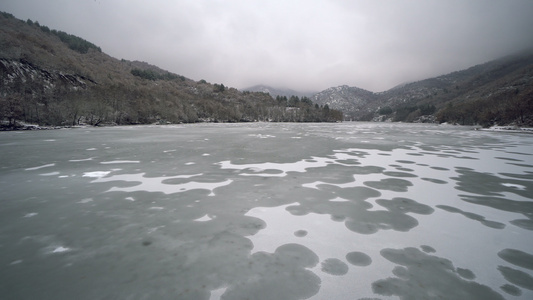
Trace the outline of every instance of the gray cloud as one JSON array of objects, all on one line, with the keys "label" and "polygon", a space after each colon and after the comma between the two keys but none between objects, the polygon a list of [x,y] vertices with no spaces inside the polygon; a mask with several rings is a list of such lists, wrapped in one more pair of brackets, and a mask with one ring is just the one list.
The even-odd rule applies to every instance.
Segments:
[{"label": "gray cloud", "polygon": [[107,53],[115,57],[133,60],[142,60],[196,80],[202,79],[240,88],[259,83],[302,90],[319,90],[343,84],[360,87],[374,91],[382,91],[401,83],[443,74],[488,61],[533,46],[533,1],[527,0],[500,1],[496,0],[360,1],[327,0],[263,1],[240,0],[230,1],[200,0],[196,1],[90,0],[71,1],[67,0],[44,1],[38,0],[3,0],[0,9],[23,19],[29,18],[52,28],[78,35],[98,45]]}]

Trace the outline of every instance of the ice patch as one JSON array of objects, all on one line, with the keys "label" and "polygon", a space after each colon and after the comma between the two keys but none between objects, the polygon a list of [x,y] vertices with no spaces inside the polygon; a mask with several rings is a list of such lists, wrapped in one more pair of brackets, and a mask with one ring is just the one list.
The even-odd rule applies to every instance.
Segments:
[{"label": "ice patch", "polygon": [[19,264],[23,262],[22,260],[16,260],[12,262],[8,265],[14,265]]},{"label": "ice patch", "polygon": [[67,247],[60,246],[51,251],[51,253],[61,253],[66,252],[71,250],[71,249]]},{"label": "ice patch", "polygon": [[[358,186],[354,178],[354,181],[343,183],[338,184],[334,183],[330,183],[321,181],[316,181],[311,183],[303,184],[302,186],[307,188],[318,189],[319,189],[319,185],[326,185],[335,186],[341,188],[349,188]],[[367,176],[368,177],[369,176],[365,174],[365,176]]]},{"label": "ice patch", "polygon": [[209,153],[206,153],[202,154],[202,156],[210,156],[210,154]]},{"label": "ice patch", "polygon": [[514,188],[521,190],[525,190],[526,188],[525,186],[517,184],[502,183],[502,185],[507,187]]},{"label": "ice patch", "polygon": [[123,190],[124,191],[128,189],[132,190],[145,191],[149,191],[162,192],[166,194],[176,193],[181,192],[198,189],[204,189],[212,191],[208,196],[215,196],[214,189],[231,184],[234,180],[227,180],[222,182],[208,183],[196,182],[194,181],[182,184],[174,185],[165,185],[161,190],[151,189],[135,189],[135,187],[131,188],[113,188],[109,191],[119,191]]},{"label": "ice patch", "polygon": [[128,200],[133,202],[134,201],[136,200],[132,197],[126,197],[125,200]]},{"label": "ice patch", "polygon": [[[223,161],[218,163],[222,169],[232,169],[255,172],[253,174],[247,173],[241,173],[240,176],[252,176],[275,177],[282,177],[287,176],[287,172],[294,172],[305,173],[308,168],[314,168],[325,167],[330,164],[332,164],[331,158],[317,157],[312,157],[311,160],[307,159],[302,160],[292,163],[271,163],[271,162],[252,164],[234,164],[229,161]],[[264,172],[268,170],[273,170],[280,171],[276,173]]]},{"label": "ice patch", "polygon": [[121,160],[118,160],[114,161],[108,161],[100,162],[100,164],[121,164],[136,163],[140,163],[140,161],[135,161]]},{"label": "ice patch", "polygon": [[209,221],[213,219],[214,218],[209,217],[207,214],[202,217],[194,220],[194,221],[203,222]]},{"label": "ice patch", "polygon": [[234,181],[229,179],[222,182],[204,182],[190,181],[190,182],[174,184],[170,183],[164,183],[170,180],[177,179],[189,178],[203,175],[202,173],[190,175],[181,175],[166,177],[154,177],[156,178],[144,177],[145,173],[138,174],[124,174],[103,178],[106,174],[102,176],[92,176],[95,177],[99,177],[93,183],[117,181],[138,182],[138,185],[129,187],[112,187],[109,191],[113,191],[134,192],[138,191],[155,192],[161,192],[165,194],[179,193],[197,189],[205,189],[211,191],[210,196],[214,195],[214,189],[231,184]]},{"label": "ice patch", "polygon": [[40,166],[29,168],[24,169],[27,171],[29,171],[36,170],[44,168],[49,167],[55,166],[55,163],[51,163],[53,164],[48,164]]},{"label": "ice patch", "polygon": [[185,165],[193,165],[197,163],[194,162],[189,162],[185,163]]},{"label": "ice patch", "polygon": [[94,151],[98,149],[96,148],[90,148],[85,150],[89,151]]},{"label": "ice patch", "polygon": [[175,149],[172,150],[164,150],[163,153],[166,153],[178,151]]},{"label": "ice patch", "polygon": [[104,177],[110,173],[112,172],[110,171],[96,171],[92,172],[83,172],[85,173],[81,176],[83,177],[100,178]]},{"label": "ice patch", "polygon": [[53,142],[57,140],[54,139],[48,139],[43,141],[47,142]]},{"label": "ice patch", "polygon": [[256,137],[263,139],[268,138],[274,138],[277,136],[270,135],[266,134],[268,135],[258,134],[249,134],[249,136]]},{"label": "ice patch", "polygon": [[61,173],[59,172],[55,171],[57,172],[53,172],[40,174],[38,175],[42,176],[53,176],[58,175]]},{"label": "ice patch", "polygon": [[221,299],[222,295],[226,292],[227,288],[228,287],[222,287],[224,288],[215,289],[217,290],[212,290],[211,293],[209,300],[216,300]]},{"label": "ice patch", "polygon": [[166,226],[164,225],[160,226],[159,226],[151,228],[146,232],[149,234],[150,234],[156,231],[160,228],[164,228]]},{"label": "ice patch", "polygon": [[25,215],[23,216],[26,218],[34,217],[34,216],[38,215],[38,213],[32,212],[33,213],[28,213]]},{"label": "ice patch", "polygon": [[351,202],[348,200],[343,198],[337,197],[328,201],[333,202]]},{"label": "ice patch", "polygon": [[153,206],[155,207],[151,207],[148,209],[153,210],[162,210],[165,208],[163,207],[157,207]]},{"label": "ice patch", "polygon": [[[312,213],[302,216],[295,216],[286,210],[287,207],[297,204],[296,202],[291,204],[275,207],[257,207],[253,208],[244,215],[257,218],[262,220],[267,224],[265,229],[252,236],[247,237],[252,241],[254,246],[252,252],[253,253],[261,251],[270,252],[274,252],[276,248],[283,244],[296,243],[300,244],[309,248],[319,256],[325,258],[329,257],[342,258],[349,252],[353,250],[354,246],[350,243],[343,243],[342,241],[352,240],[354,233],[347,228],[343,222],[336,222],[331,220],[331,216]],[[295,236],[294,232],[305,230],[308,234],[304,237]],[[329,245],[338,245],[333,249]],[[334,236],[330,232],[335,232]]]},{"label": "ice patch", "polygon": [[94,200],[91,198],[86,198],[84,199],[83,199],[79,201],[77,202],[79,203],[83,203],[81,204],[91,202]]},{"label": "ice patch", "polygon": [[93,160],[92,156],[91,158],[81,159],[74,159],[68,161],[70,162],[80,162]]}]

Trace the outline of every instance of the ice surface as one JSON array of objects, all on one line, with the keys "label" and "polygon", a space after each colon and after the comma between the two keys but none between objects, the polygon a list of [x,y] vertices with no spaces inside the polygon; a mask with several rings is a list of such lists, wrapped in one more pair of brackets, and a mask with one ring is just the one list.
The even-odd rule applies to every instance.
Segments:
[{"label": "ice surface", "polygon": [[137,191],[156,192],[161,192],[165,194],[182,193],[190,190],[201,189],[210,190],[210,196],[214,196],[214,190],[217,188],[229,185],[233,180],[229,179],[221,182],[205,182],[189,181],[182,183],[173,183],[173,180],[180,179],[187,179],[202,176],[202,174],[181,175],[160,177],[146,177],[145,173],[133,174],[126,174],[114,175],[103,178],[98,172],[93,172],[92,176],[83,175],[86,177],[97,177],[97,179],[92,182],[111,182],[122,181],[135,183],[135,185],[128,187],[112,187],[109,191],[133,192]]},{"label": "ice surface", "polygon": [[[134,126],[0,135],[3,152],[0,180],[3,202],[0,211],[0,265],[6,266],[0,274],[0,293],[3,297],[33,299],[48,294],[50,298],[89,299],[155,298],[160,299],[384,299],[450,298],[465,299],[532,299],[533,264],[533,136],[503,132],[475,131],[466,127],[407,124],[350,123],[324,124],[253,123],[249,124],[203,124],[172,126]],[[87,159],[79,149],[94,151]],[[34,143],[51,138],[54,143]],[[46,172],[26,172],[47,168]]]},{"label": "ice surface", "polygon": [[[319,158],[311,157],[313,158],[291,163],[273,163],[269,162],[257,164],[234,164],[229,161],[225,161],[219,162],[222,169],[232,169],[246,171],[250,171],[253,173],[244,172],[239,175],[243,176],[252,176],[275,177],[282,177],[287,176],[287,172],[297,172],[301,173],[306,172],[306,169],[324,167],[331,163],[331,159],[327,158]],[[269,170],[275,171],[273,173],[266,172]]]}]

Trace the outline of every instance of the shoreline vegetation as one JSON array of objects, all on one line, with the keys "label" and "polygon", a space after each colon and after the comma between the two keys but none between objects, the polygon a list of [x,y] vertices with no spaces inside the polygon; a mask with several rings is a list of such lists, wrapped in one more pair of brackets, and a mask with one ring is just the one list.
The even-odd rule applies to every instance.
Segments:
[{"label": "shoreline vegetation", "polygon": [[[205,124],[209,123],[213,124],[224,123],[249,123],[247,122],[208,122],[186,123],[167,123],[158,122],[150,124],[103,124],[95,125],[85,124],[73,125],[51,126],[40,125],[36,124],[18,123],[15,127],[9,126],[5,123],[0,123],[0,132],[19,131],[37,131],[46,130],[73,129],[94,128],[113,127],[136,126],[161,126],[161,127],[177,125],[184,125]],[[509,126],[499,126],[483,127],[479,125],[466,125],[442,123],[429,123],[431,124],[438,125],[461,126],[472,127],[472,130],[479,131],[505,132],[510,133],[520,133],[533,134],[533,127]],[[296,123],[294,122],[280,122],[258,121],[256,123]],[[344,121],[345,123],[360,122],[370,122],[368,121]],[[372,122],[376,124],[381,122]],[[310,124],[314,122],[306,122]],[[403,123],[401,122],[393,122],[396,123]]]},{"label": "shoreline vegetation", "polygon": [[[7,131],[31,131],[48,130],[67,129],[90,128],[116,127],[135,126],[162,126],[183,125],[206,124],[243,123],[325,123],[323,122],[283,122],[261,121],[252,121],[250,122],[206,122],[184,123],[157,122],[153,123],[141,124],[122,124],[106,123],[102,123],[95,125],[88,124],[66,125],[45,125],[21,123],[17,122],[15,125],[11,125],[6,122],[0,122],[0,132]],[[333,122],[327,122],[330,123],[335,123]]]}]

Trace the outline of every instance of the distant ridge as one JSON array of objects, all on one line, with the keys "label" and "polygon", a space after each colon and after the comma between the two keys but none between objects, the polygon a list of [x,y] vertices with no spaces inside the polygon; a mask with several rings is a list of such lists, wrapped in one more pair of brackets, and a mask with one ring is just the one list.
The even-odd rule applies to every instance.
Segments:
[{"label": "distant ridge", "polygon": [[504,125],[533,126],[533,49],[530,49],[463,70],[428,79],[402,84],[383,92],[377,93],[370,92],[356,87],[342,86],[327,89],[318,93],[312,97],[313,102],[343,111],[346,119],[366,121],[440,122],[445,122],[461,124],[477,124],[485,126],[498,125]]},{"label": "distant ridge", "polygon": [[355,87],[350,87],[346,85],[342,85],[344,86],[332,87],[315,94],[311,99],[314,103],[321,105],[327,105],[331,108],[337,109],[343,111],[346,119],[360,120],[362,115],[363,116],[371,111],[366,111],[368,106],[377,101],[378,95],[369,91]]}]

